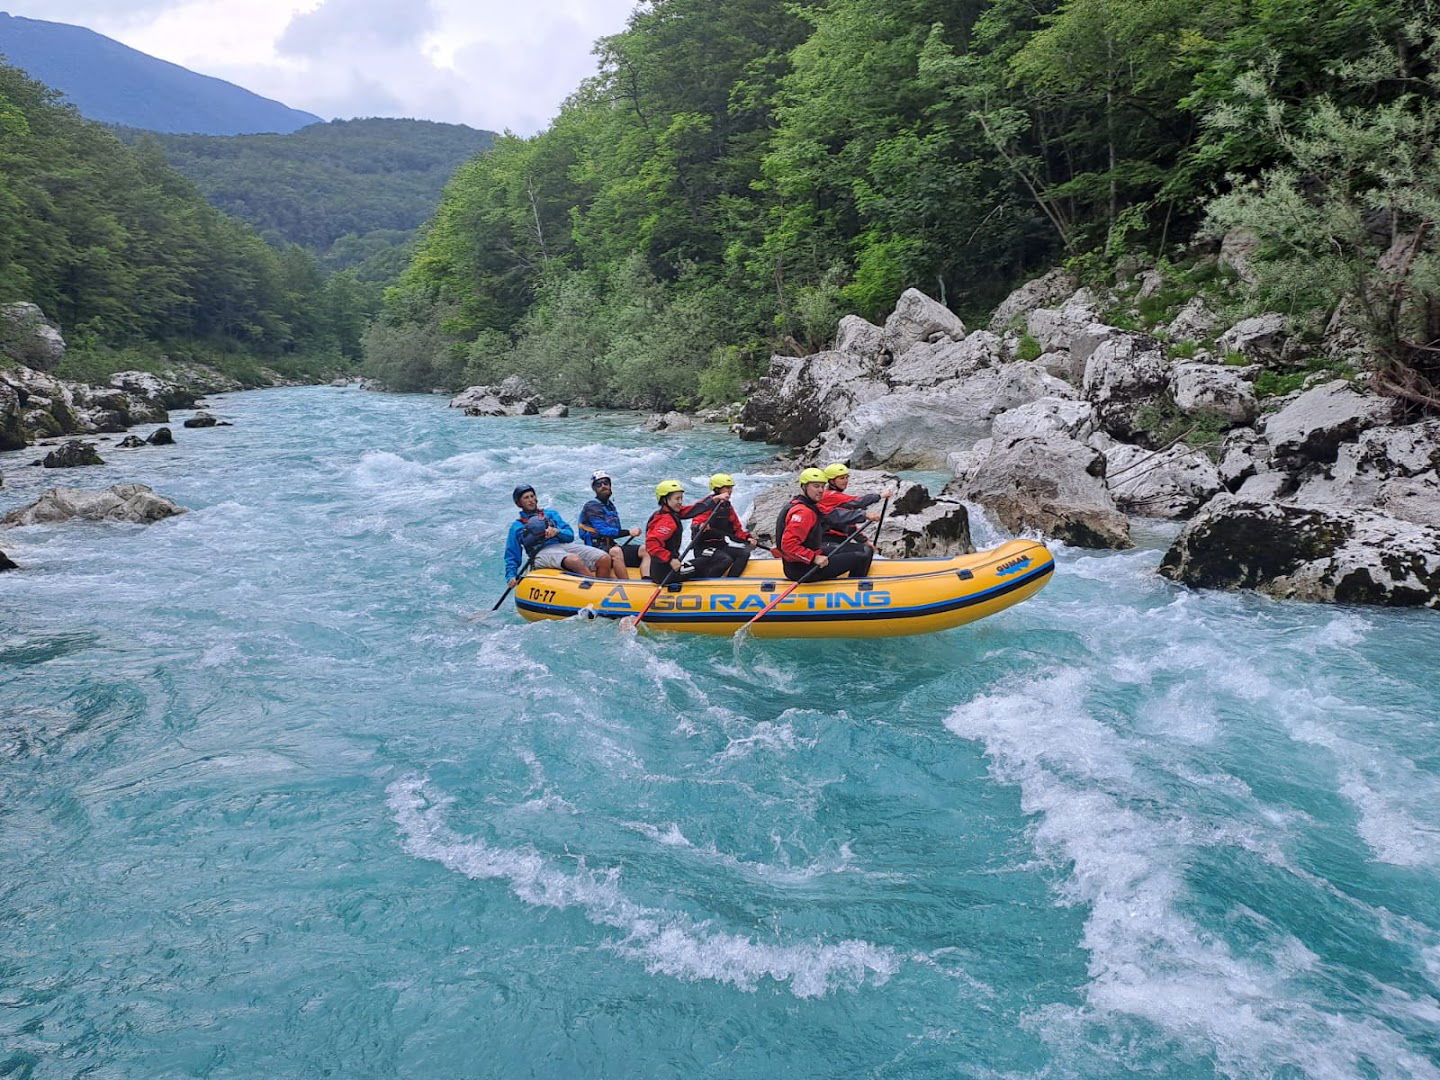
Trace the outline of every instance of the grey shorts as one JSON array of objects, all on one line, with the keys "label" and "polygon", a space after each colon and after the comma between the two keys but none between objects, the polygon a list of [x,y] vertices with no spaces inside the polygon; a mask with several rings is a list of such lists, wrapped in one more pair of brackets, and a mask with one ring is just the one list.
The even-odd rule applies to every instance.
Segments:
[{"label": "grey shorts", "polygon": [[536,555],[534,565],[535,569],[561,569],[563,560],[570,555],[576,555],[583,559],[587,568],[593,571],[600,562],[608,558],[607,552],[576,542],[562,544],[558,543],[548,545]]}]

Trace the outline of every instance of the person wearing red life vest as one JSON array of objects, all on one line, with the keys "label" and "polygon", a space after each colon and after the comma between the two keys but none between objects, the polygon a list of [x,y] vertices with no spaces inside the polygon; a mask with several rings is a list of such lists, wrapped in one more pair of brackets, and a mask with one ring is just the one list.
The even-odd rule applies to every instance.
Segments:
[{"label": "person wearing red life vest", "polygon": [[786,577],[794,582],[804,579],[813,582],[831,580],[848,574],[852,577],[865,577],[869,571],[873,553],[867,546],[854,541],[829,555],[824,551],[823,542],[828,523],[819,503],[827,482],[824,471],[812,467],[802,471],[798,477],[802,492],[793,498],[777,519],[775,530],[779,538],[780,555]]},{"label": "person wearing red life vest", "polygon": [[649,578],[657,584],[671,584],[699,577],[721,577],[730,564],[729,556],[721,553],[704,558],[698,556],[690,569],[685,569],[681,562],[683,522],[705,512],[713,511],[717,505],[728,502],[727,495],[710,495],[694,504],[683,505],[684,488],[678,480],[666,480],[657,485],[656,492],[659,507],[646,524],[645,546],[650,558]]},{"label": "person wearing red life vest", "polygon": [[846,493],[851,473],[845,464],[836,462],[822,469],[827,481],[826,487],[817,503],[825,516],[828,526],[822,540],[822,548],[828,553],[864,522],[877,522],[881,512],[868,509],[876,503],[890,498],[893,493],[889,488],[884,493],[853,496]]},{"label": "person wearing red life vest", "polygon": [[711,495],[724,498],[712,508],[696,514],[691,523],[692,535],[695,539],[694,549],[698,560],[715,560],[714,565],[718,567],[718,556],[728,559],[728,566],[715,576],[740,577],[743,573],[758,540],[744,528],[733,506],[734,478],[728,473],[717,473],[710,478]]}]

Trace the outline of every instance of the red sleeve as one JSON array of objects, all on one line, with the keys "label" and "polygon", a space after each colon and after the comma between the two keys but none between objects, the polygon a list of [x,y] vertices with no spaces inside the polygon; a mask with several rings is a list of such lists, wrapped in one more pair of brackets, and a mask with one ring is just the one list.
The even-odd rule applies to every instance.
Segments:
[{"label": "red sleeve", "polygon": [[780,544],[783,559],[791,561],[810,563],[821,552],[805,545],[816,520],[815,513],[806,506],[792,506],[787,512],[786,522]]},{"label": "red sleeve", "polygon": [[655,517],[648,526],[645,539],[645,548],[652,558],[668,564],[672,557],[671,553],[665,543],[676,531],[677,524],[669,514],[662,514]]},{"label": "red sleeve", "polygon": [[822,495],[818,503],[822,514],[827,514],[838,506],[852,500],[856,497],[833,489],[827,489]]}]

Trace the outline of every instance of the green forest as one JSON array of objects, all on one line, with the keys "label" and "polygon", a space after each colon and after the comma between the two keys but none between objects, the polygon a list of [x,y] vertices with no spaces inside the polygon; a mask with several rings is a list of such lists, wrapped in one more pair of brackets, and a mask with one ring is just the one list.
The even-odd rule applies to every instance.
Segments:
[{"label": "green forest", "polygon": [[0,64],[0,302],[32,301],[59,324],[70,346],[61,375],[91,379],[125,367],[154,368],[162,358],[204,361],[245,379],[255,380],[262,364],[285,375],[314,377],[352,363],[359,357],[361,332],[379,297],[350,273],[325,274],[311,254],[296,244],[273,248],[250,227],[213,208],[192,184],[169,166],[158,144],[125,145],[105,126],[84,120],[54,92],[14,68]]},{"label": "green forest", "polygon": [[[1433,224],[1440,210],[1437,14],[1433,0],[728,0],[655,0],[597,48],[599,71],[575,90],[549,129],[531,138],[505,136],[454,175],[411,263],[366,336],[366,369],[397,388],[484,382],[518,371],[553,396],[599,404],[656,407],[732,400],[773,350],[800,354],[823,346],[843,313],[882,319],[903,289],[915,286],[973,319],[1034,273],[1064,261],[1086,281],[1108,285],[1137,261],[1162,268],[1175,296],[1198,287],[1194,243],[1243,225],[1259,237],[1258,282],[1236,305],[1283,311],[1305,326],[1347,310],[1371,332],[1381,361],[1421,386],[1440,331],[1440,263]],[[1403,237],[1414,239],[1396,259],[1379,259]]]},{"label": "green forest", "polygon": [[460,164],[491,146],[494,134],[460,125],[403,119],[369,118],[314,124],[286,135],[171,135],[119,128],[119,137],[131,144],[154,140],[164,150],[167,160],[221,210],[254,226],[274,247],[297,244],[312,252],[327,269],[355,268],[363,280],[392,280],[409,259],[408,249],[397,261],[395,250],[407,246],[415,230],[431,217],[444,186]]}]

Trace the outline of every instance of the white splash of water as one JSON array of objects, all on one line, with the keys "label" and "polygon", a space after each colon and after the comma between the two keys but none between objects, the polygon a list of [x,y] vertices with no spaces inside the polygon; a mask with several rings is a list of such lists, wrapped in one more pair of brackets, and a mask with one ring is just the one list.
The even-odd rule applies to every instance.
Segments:
[{"label": "white splash of water", "polygon": [[479,880],[504,880],[518,899],[538,907],[579,910],[592,924],[622,932],[623,937],[610,945],[618,954],[639,960],[649,972],[687,980],[710,979],[752,992],[764,978],[789,985],[791,993],[800,998],[820,997],[838,988],[884,983],[899,970],[900,957],[890,948],[854,939],[836,943],[768,944],[743,935],[718,931],[683,914],[640,906],[623,895],[619,869],[591,870],[581,861],[576,871],[565,871],[534,849],[505,849],[454,833],[442,820],[450,798],[431,789],[426,780],[412,774],[389,785],[387,801],[402,835],[405,851]]}]

